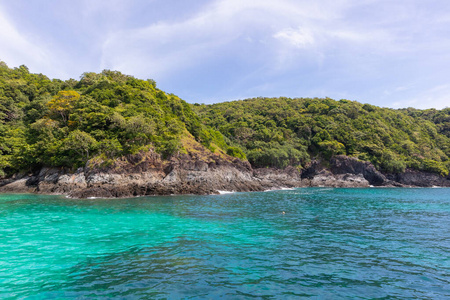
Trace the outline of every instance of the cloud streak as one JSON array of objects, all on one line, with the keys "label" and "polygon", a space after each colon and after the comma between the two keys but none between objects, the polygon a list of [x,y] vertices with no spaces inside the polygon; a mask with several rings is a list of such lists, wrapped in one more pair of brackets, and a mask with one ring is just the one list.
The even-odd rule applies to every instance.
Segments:
[{"label": "cloud streak", "polygon": [[[103,59],[104,65],[123,67],[127,66],[131,69],[142,68],[150,68],[160,75],[172,73],[209,59],[217,59],[217,55],[221,55],[223,51],[235,51],[234,55],[239,58],[239,52],[243,49],[229,49],[229,45],[256,47],[273,55],[272,51],[276,51],[283,47],[273,38],[283,40],[297,47],[306,48],[314,44],[314,38],[307,23],[313,20],[325,20],[332,17],[331,9],[325,10],[317,5],[305,4],[299,5],[294,2],[283,0],[275,2],[271,1],[243,1],[229,0],[227,1],[217,1],[210,5],[205,6],[201,11],[187,19],[177,23],[157,22],[146,27],[118,32],[111,35],[105,43],[103,49]],[[289,25],[302,26],[295,30]],[[299,23],[298,19],[304,20]]]},{"label": "cloud streak", "polygon": [[[0,43],[9,45],[0,50],[0,58],[13,65],[26,64],[39,72],[50,72],[77,77],[82,71],[99,71],[104,68],[118,70],[143,78],[154,78],[162,89],[175,93],[192,102],[207,102],[255,96],[328,96],[333,98],[346,97],[354,100],[392,107],[414,102],[417,107],[446,106],[444,92],[435,92],[432,88],[445,85],[450,72],[450,20],[447,1],[442,0],[418,1],[387,0],[337,1],[251,0],[245,1],[231,0],[197,1],[191,5],[175,0],[132,1],[114,0],[113,2],[61,1],[53,11],[44,17],[59,24],[59,31],[52,32],[50,27],[37,27],[27,31],[7,20],[5,10],[0,8]],[[67,19],[59,18],[58,12],[65,10],[74,12]],[[30,33],[37,34],[41,39],[30,39]],[[20,16],[19,9],[8,8]],[[409,87],[397,91],[397,87]],[[423,104],[419,99],[428,99]]]},{"label": "cloud streak", "polygon": [[2,41],[2,47],[0,59],[13,65],[21,65],[25,63],[28,63],[32,65],[36,68],[45,68],[47,67],[45,62],[48,61],[49,53],[42,47],[30,41],[30,39],[18,31],[5,16],[5,14],[0,11],[0,41]]}]

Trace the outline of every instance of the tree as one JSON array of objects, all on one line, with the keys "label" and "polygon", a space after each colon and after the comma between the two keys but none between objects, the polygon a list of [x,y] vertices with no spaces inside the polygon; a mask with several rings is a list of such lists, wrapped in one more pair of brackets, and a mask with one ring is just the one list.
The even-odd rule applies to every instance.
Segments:
[{"label": "tree", "polygon": [[406,167],[406,163],[399,158],[396,154],[391,151],[387,150],[383,150],[380,161],[380,165],[383,171],[390,173],[400,173],[404,172]]},{"label": "tree", "polygon": [[329,160],[332,156],[341,154],[345,154],[345,147],[343,144],[333,140],[334,141],[329,141],[319,142],[319,146],[322,150],[325,158]]},{"label": "tree", "polygon": [[115,138],[113,139],[105,139],[100,142],[99,148],[101,152],[105,154],[107,158],[113,158],[120,154],[123,150],[122,146],[119,141]]},{"label": "tree", "polygon": [[442,176],[447,176],[449,175],[449,171],[442,162],[439,162],[434,160],[428,159],[424,159],[422,163],[422,169],[429,172],[437,173]]},{"label": "tree", "polygon": [[7,158],[9,157],[2,155],[0,152],[0,178],[4,176],[5,174],[4,169],[11,166],[10,159]]},{"label": "tree", "polygon": [[85,132],[81,131],[77,129],[77,130],[72,131],[69,135],[65,140],[64,145],[64,150],[70,150],[76,152],[79,156],[85,157],[86,161],[89,160],[90,152],[96,149],[97,145],[97,141],[92,136]]},{"label": "tree", "polygon": [[47,104],[48,108],[54,113],[60,115],[62,119],[64,124],[66,124],[70,113],[74,106],[75,102],[80,99],[80,94],[75,91],[60,91],[57,95],[52,98]]}]

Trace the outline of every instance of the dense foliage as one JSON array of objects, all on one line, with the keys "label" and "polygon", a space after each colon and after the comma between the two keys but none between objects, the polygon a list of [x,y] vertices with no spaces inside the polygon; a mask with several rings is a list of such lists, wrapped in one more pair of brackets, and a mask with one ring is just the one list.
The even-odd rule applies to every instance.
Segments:
[{"label": "dense foliage", "polygon": [[410,108],[399,110],[388,109],[346,100],[319,99],[259,98],[208,105],[190,105],[176,96],[159,90],[153,80],[140,80],[116,71],[105,70],[101,73],[84,73],[79,80],[52,80],[41,74],[31,74],[25,66],[12,69],[0,61],[0,176],[21,171],[27,172],[46,166],[77,168],[95,156],[106,163],[114,158],[152,148],[164,157],[187,150],[183,147],[183,137],[192,137],[212,151],[222,149],[224,153],[244,160],[248,159],[254,167],[285,167],[289,165],[302,168],[314,157],[321,157],[326,161],[334,155],[343,154],[370,161],[379,169],[389,173],[401,172],[408,168],[448,175],[450,164],[450,109],[436,110],[419,110]]},{"label": "dense foliage", "polygon": [[144,149],[153,148],[164,156],[168,156],[178,151],[183,151],[180,139],[189,132],[201,143],[212,150],[218,145],[226,150],[227,146],[221,134],[202,125],[188,103],[173,95],[167,94],[157,88],[153,80],[141,80],[113,71],[106,70],[99,74],[93,73],[84,73],[79,81],[71,79],[66,81],[52,80],[41,74],[31,74],[25,66],[12,69],[0,62],[0,175],[20,171],[29,171],[44,166],[57,166],[75,168],[83,165],[95,155],[106,161],[125,154],[134,153]]},{"label": "dense foliage", "polygon": [[284,167],[288,165],[305,165],[311,157],[321,157],[327,160],[333,155],[344,154],[372,162],[378,168],[386,172],[402,172],[408,167],[414,169],[434,172],[443,175],[448,175],[450,164],[450,109],[438,110],[420,110],[412,109],[398,110],[382,108],[347,100],[336,101],[331,99],[279,98],[255,98],[246,100],[221,103],[210,105],[192,105],[205,124],[218,130],[237,146],[243,149],[251,163],[256,166],[269,166]]}]

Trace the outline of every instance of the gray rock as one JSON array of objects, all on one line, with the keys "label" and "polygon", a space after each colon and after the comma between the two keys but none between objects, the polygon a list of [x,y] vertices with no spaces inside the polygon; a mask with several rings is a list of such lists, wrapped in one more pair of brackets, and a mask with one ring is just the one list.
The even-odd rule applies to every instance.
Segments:
[{"label": "gray rock", "polygon": [[344,156],[337,156],[331,159],[328,170],[320,161],[315,160],[305,169],[301,171],[293,167],[282,169],[268,168],[252,169],[248,162],[243,162],[237,159],[228,160],[213,154],[204,155],[200,158],[183,154],[168,161],[164,161],[153,152],[131,155],[118,159],[114,164],[104,168],[88,164],[86,168],[81,168],[72,173],[62,169],[52,168],[44,168],[34,175],[21,174],[7,179],[0,180],[0,192],[33,192],[49,194],[64,194],[77,198],[100,197],[128,197],[146,195],[199,194],[215,194],[219,191],[259,191],[273,189],[310,186],[339,187],[367,187],[371,185],[396,186],[450,186],[450,180],[435,174],[411,171],[400,174],[391,174],[385,175],[376,170],[371,163]]},{"label": "gray rock", "polygon": [[356,174],[338,174],[336,175],[326,171],[319,174],[312,179],[309,186],[318,187],[336,187],[334,188],[341,187],[349,188],[364,187],[369,187],[370,185],[368,181],[360,174],[354,175]]},{"label": "gray rock", "polygon": [[430,187],[436,186],[443,187],[450,187],[450,178],[437,175],[437,174],[412,170],[406,170],[405,172],[398,174],[389,174],[387,177],[392,181],[398,182],[398,183],[409,186]]},{"label": "gray rock", "polygon": [[338,155],[333,157],[330,161],[330,169],[333,174],[348,174],[361,175],[368,181],[370,185],[379,186],[385,184],[388,180],[381,172],[377,171],[375,167],[369,162],[361,161],[356,158],[342,155]]}]

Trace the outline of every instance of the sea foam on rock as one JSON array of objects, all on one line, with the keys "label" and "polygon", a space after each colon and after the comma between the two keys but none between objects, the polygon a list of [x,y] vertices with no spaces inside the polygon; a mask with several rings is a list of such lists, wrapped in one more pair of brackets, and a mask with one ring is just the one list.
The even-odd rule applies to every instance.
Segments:
[{"label": "sea foam on rock", "polygon": [[326,164],[314,159],[303,171],[290,166],[284,169],[268,168],[253,169],[248,162],[207,152],[202,153],[201,158],[198,153],[180,154],[165,161],[154,151],[121,157],[108,166],[103,166],[101,162],[92,162],[74,172],[61,168],[43,168],[37,173],[30,175],[19,174],[0,181],[0,192],[34,192],[48,194],[64,194],[74,198],[82,198],[99,197],[103,198],[154,195],[193,194],[217,194],[223,191],[263,191],[273,189],[301,187],[358,187],[381,186],[450,186],[450,179],[434,174],[407,170],[400,174],[381,174],[371,163],[341,155],[334,157]]}]

